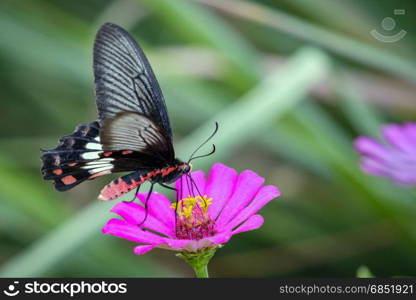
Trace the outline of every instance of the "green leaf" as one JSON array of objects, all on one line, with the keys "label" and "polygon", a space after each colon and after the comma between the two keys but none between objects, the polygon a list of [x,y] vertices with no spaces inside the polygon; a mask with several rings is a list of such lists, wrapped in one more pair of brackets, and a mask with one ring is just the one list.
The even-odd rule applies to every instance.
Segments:
[{"label": "green leaf", "polygon": [[361,278],[373,278],[375,277],[371,272],[367,266],[360,266],[357,270],[357,272],[356,277]]},{"label": "green leaf", "polygon": [[233,67],[230,71],[234,74],[230,79],[237,85],[242,88],[252,85],[259,76],[258,60],[255,52],[249,44],[245,42],[243,38],[222,19],[218,17],[206,9],[201,8],[199,4],[193,3],[192,1],[180,0],[173,1],[169,0],[145,0],[146,4],[153,9],[153,13],[160,17],[168,26],[169,30],[173,30],[187,41],[203,45],[210,46],[226,57],[227,61],[231,63]]}]

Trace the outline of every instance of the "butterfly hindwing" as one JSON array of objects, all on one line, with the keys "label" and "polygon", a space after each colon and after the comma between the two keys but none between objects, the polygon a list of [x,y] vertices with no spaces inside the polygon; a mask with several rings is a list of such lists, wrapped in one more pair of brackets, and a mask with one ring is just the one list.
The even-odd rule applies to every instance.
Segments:
[{"label": "butterfly hindwing", "polygon": [[87,164],[91,163],[100,161],[99,168],[101,168],[96,172],[103,171],[104,166],[106,170],[111,170],[112,166],[108,160],[105,162],[100,160],[103,151],[99,136],[100,130],[100,124],[96,121],[91,123],[80,124],[72,134],[61,138],[59,144],[55,149],[47,150],[43,150],[44,153],[41,158],[43,163],[42,172],[44,179],[49,180],[54,180],[55,187],[59,190],[67,190],[73,187],[87,179],[92,175],[91,169],[85,168]]},{"label": "butterfly hindwing", "polygon": [[[41,158],[43,162],[42,173],[45,180],[53,180],[57,190],[64,191],[70,189],[82,182],[115,172],[122,172],[140,170],[140,175],[161,167],[167,162],[163,160],[165,148],[159,150],[158,146],[163,145],[163,136],[154,123],[142,116],[131,116],[127,113],[127,119],[121,118],[122,124],[110,122],[104,138],[108,142],[103,144],[100,134],[103,130],[97,121],[86,124],[80,124],[72,134],[61,138],[60,143],[55,149],[45,150]],[[132,130],[137,133],[143,131],[143,134],[134,134],[129,137],[128,133]],[[135,120],[143,122],[136,126]],[[144,137],[144,140],[140,140],[140,136]]]}]

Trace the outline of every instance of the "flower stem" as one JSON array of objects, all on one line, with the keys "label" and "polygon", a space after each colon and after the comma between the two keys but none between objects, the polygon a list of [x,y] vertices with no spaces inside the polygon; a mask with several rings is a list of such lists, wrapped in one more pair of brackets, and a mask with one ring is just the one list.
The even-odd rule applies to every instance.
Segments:
[{"label": "flower stem", "polygon": [[206,248],[202,249],[197,252],[185,252],[185,251],[177,254],[178,257],[180,257],[186,261],[194,270],[197,278],[209,278],[208,269],[208,263],[215,253],[217,248],[216,247],[214,248]]},{"label": "flower stem", "polygon": [[209,278],[208,269],[207,265],[203,266],[191,266],[193,267],[197,278]]}]

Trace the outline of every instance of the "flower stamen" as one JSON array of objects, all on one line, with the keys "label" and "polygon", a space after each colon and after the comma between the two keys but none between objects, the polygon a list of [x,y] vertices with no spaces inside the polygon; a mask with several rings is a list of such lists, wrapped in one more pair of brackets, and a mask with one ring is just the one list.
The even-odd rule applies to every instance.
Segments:
[{"label": "flower stamen", "polygon": [[174,210],[176,208],[177,219],[176,230],[177,239],[201,239],[209,236],[213,236],[216,232],[215,228],[216,226],[214,221],[210,217],[208,213],[208,208],[212,203],[213,199],[205,195],[203,197],[199,195],[194,197],[188,194],[188,197],[180,200],[176,203],[172,203],[170,207]]}]

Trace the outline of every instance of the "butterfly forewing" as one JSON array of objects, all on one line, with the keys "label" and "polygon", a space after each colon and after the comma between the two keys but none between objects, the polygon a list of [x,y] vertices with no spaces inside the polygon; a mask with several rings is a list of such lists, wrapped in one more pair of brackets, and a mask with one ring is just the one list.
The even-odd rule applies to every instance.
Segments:
[{"label": "butterfly forewing", "polygon": [[96,88],[96,100],[100,119],[105,121],[108,118],[114,118],[118,113],[127,111],[136,112],[147,117],[157,124],[164,132],[170,140],[172,136],[171,129],[164,99],[161,90],[150,65],[140,47],[126,31],[118,26],[113,24],[104,24],[97,34],[94,46],[94,72]]}]

